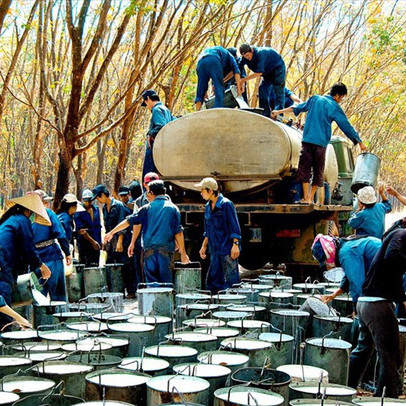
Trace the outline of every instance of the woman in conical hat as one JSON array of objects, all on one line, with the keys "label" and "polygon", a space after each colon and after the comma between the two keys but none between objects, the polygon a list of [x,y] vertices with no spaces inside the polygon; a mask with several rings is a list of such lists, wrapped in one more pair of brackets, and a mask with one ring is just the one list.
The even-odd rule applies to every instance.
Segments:
[{"label": "woman in conical hat", "polygon": [[[47,279],[51,276],[51,271],[40,259],[33,243],[33,233],[30,218],[33,213],[35,216],[35,221],[39,221],[45,224],[50,224],[48,216],[39,196],[37,195],[30,195],[6,201],[6,207],[10,207],[0,219],[0,293],[3,297],[7,305],[11,306],[12,294],[15,287],[18,275],[26,272],[28,264],[31,271],[40,268],[43,279]],[[1,325],[7,323],[3,319]]]}]

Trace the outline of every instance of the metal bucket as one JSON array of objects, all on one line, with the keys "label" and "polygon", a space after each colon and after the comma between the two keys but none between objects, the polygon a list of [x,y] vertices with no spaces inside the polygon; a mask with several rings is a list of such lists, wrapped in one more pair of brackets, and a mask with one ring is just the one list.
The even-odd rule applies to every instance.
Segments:
[{"label": "metal bucket", "polygon": [[228,311],[239,312],[245,312],[251,314],[254,319],[264,321],[269,321],[266,319],[269,319],[267,310],[264,306],[250,305],[232,305],[227,308]]},{"label": "metal bucket", "polygon": [[229,321],[236,320],[240,320],[245,319],[249,317],[252,317],[252,314],[247,312],[231,311],[217,311],[219,312],[214,312],[213,311],[212,316],[217,319],[222,320],[228,323]]},{"label": "metal bucket", "polygon": [[[44,406],[42,405],[51,406],[68,406],[82,404],[84,403],[84,400],[78,397],[61,394],[52,394],[48,395],[40,395],[42,396],[35,395],[29,396],[14,403],[13,406]],[[0,402],[0,406],[4,404]]]},{"label": "metal bucket", "polygon": [[231,374],[231,370],[225,366],[216,365],[212,364],[192,363],[188,363],[186,364],[179,364],[174,366],[173,369],[174,373],[177,374],[202,378],[206,380],[210,384],[209,391],[209,396],[208,401],[209,405],[213,405],[214,396],[214,392],[217,388],[226,386],[227,380]]},{"label": "metal bucket", "polygon": [[55,383],[53,380],[30,376],[11,376],[3,378],[2,384],[2,390],[9,392],[18,393],[21,399],[31,395],[43,395],[48,394],[51,389],[55,387]]},{"label": "metal bucket", "polygon": [[227,323],[228,327],[239,329],[241,333],[247,336],[247,337],[258,338],[261,333],[270,331],[270,323],[260,320],[234,320]]},{"label": "metal bucket", "polygon": [[85,353],[94,353],[107,354],[112,347],[109,343],[101,342],[96,338],[90,337],[88,338],[84,338],[72,343],[63,344],[61,348],[65,351],[70,352],[75,352],[79,351]]},{"label": "metal bucket", "polygon": [[47,362],[39,363],[33,367],[33,371],[40,376],[44,378],[47,378],[58,384],[63,381],[64,382],[65,394],[79,397],[85,399],[85,377],[89,372],[93,371],[93,366],[75,362],[55,361],[49,361]]},{"label": "metal bucket", "polygon": [[290,391],[290,397],[292,400],[297,399],[305,399],[320,398],[325,395],[326,398],[328,399],[347,402],[351,402],[352,398],[356,393],[355,389],[345,386],[341,385],[328,383],[329,384],[320,384],[316,382],[293,382],[289,385]]},{"label": "metal bucket", "polygon": [[129,313],[111,312],[106,312],[102,313],[94,314],[92,317],[97,320],[107,322],[111,324],[112,323],[124,322],[129,320],[129,319],[133,317],[133,314]]},{"label": "metal bucket", "polygon": [[[68,305],[69,312],[70,311],[80,311],[85,313],[94,314],[106,311],[108,308],[109,310],[112,308],[111,303],[105,303],[93,302],[91,303],[82,302],[78,303],[73,303]],[[91,297],[92,295],[88,296]]]},{"label": "metal bucket", "polygon": [[225,338],[236,337],[240,335],[240,331],[237,329],[225,327],[201,327],[203,328],[199,328],[192,330],[196,333],[209,334],[217,337],[217,348],[219,348],[221,344],[221,343]]},{"label": "metal bucket", "polygon": [[73,271],[71,275],[66,277],[66,284],[69,302],[77,302],[85,296],[84,281],[84,268],[85,268],[84,264],[73,264]]},{"label": "metal bucket", "polygon": [[85,296],[95,293],[101,292],[107,286],[106,273],[106,269],[103,267],[87,267],[89,268],[84,268],[83,272],[84,288],[84,292]]},{"label": "metal bucket", "polygon": [[353,323],[353,319],[345,317],[335,316],[314,316],[312,323],[312,337],[323,337],[330,333],[331,333],[330,338],[341,338],[346,341],[351,342],[351,332]]},{"label": "metal bucket", "polygon": [[271,333],[263,333],[259,335],[259,339],[265,341],[269,342],[273,344],[272,350],[272,354],[270,358],[270,363],[272,368],[276,368],[282,365],[292,362],[294,357],[294,338],[290,335],[278,333]]},{"label": "metal bucket", "polygon": [[333,306],[340,315],[343,316],[351,315],[352,314],[354,309],[353,307],[353,303],[352,299],[349,295],[345,294],[337,297],[333,299]]},{"label": "metal bucket", "polygon": [[78,354],[69,355],[66,359],[67,362],[76,362],[81,363],[92,366],[96,370],[103,370],[103,369],[116,367],[122,362],[121,358],[116,356],[105,354],[98,352],[81,352]]},{"label": "metal bucket", "polygon": [[206,352],[199,354],[197,358],[200,363],[207,364],[211,364],[225,366],[229,368],[233,372],[243,367],[247,367],[249,362],[249,357],[246,355],[241,353],[226,351],[218,350],[211,352]]},{"label": "metal bucket", "polygon": [[168,345],[158,345],[145,348],[145,354],[154,357],[160,358],[167,361],[171,367],[179,363],[195,362],[197,358],[198,351],[194,348],[186,346],[172,345]]},{"label": "metal bucket", "polygon": [[192,262],[186,265],[179,262],[175,262],[174,271],[174,286],[176,293],[187,293],[188,291],[199,290],[202,288],[202,283],[201,266],[199,262]]},{"label": "metal bucket", "polygon": [[127,357],[129,348],[130,339],[128,335],[124,335],[114,334],[110,335],[102,334],[104,335],[97,336],[97,340],[108,344],[112,346],[111,350],[109,352],[110,355],[116,356],[122,358]]},{"label": "metal bucket", "polygon": [[26,342],[19,344],[15,344],[11,346],[12,353],[16,353],[17,357],[24,353],[26,353],[28,359],[30,354],[34,353],[43,352],[50,352],[62,349],[61,348],[61,344],[56,342],[54,343],[47,341],[40,341],[36,342]]},{"label": "metal bucket", "polygon": [[298,300],[297,299],[298,295],[302,294],[302,291],[297,289],[290,289],[285,291],[286,293],[290,293],[294,295],[293,296],[292,301],[293,305],[297,305],[298,304]]},{"label": "metal bucket", "polygon": [[328,373],[326,370],[316,367],[308,365],[296,364],[288,364],[275,368],[279,371],[285,372],[291,376],[292,382],[308,382],[310,381],[319,382],[321,378],[323,383],[328,383]]},{"label": "metal bucket", "polygon": [[270,275],[260,275],[259,278],[260,283],[268,284],[276,288],[278,288],[285,291],[286,290],[292,289],[292,277],[278,274],[274,274]]},{"label": "metal bucket", "polygon": [[28,305],[33,302],[32,290],[36,290],[41,291],[41,286],[34,272],[18,275],[15,289],[13,290],[12,301],[12,307],[14,308]]},{"label": "metal bucket", "polygon": [[80,322],[87,321],[91,319],[92,315],[88,313],[80,311],[72,311],[70,312],[61,312],[55,313],[54,312],[53,317],[54,322],[49,324],[56,324],[65,322],[69,323],[74,322]]},{"label": "metal bucket", "polygon": [[271,343],[256,339],[253,339],[238,337],[234,338],[230,338],[226,339],[221,342],[221,349],[233,351],[245,354],[249,356],[249,366],[256,367],[262,367],[267,359],[269,360],[271,356],[273,344]]},{"label": "metal bucket", "polygon": [[130,323],[138,323],[151,325],[155,327],[154,334],[154,339],[156,343],[158,343],[164,340],[166,335],[172,331],[172,320],[170,317],[162,316],[148,316],[135,315],[127,321]]},{"label": "metal bucket", "polygon": [[62,351],[49,351],[43,352],[31,351],[33,352],[28,351],[26,357],[30,359],[33,363],[37,363],[46,361],[57,360],[62,360],[66,359],[67,355],[68,354]]},{"label": "metal bucket", "polygon": [[10,375],[15,373],[21,369],[23,370],[28,368],[32,365],[32,361],[28,357],[26,358],[9,355],[10,356],[0,356],[0,379],[7,375]]},{"label": "metal bucket", "polygon": [[358,190],[366,186],[376,186],[379,172],[380,164],[380,158],[376,155],[369,152],[365,152],[358,155],[355,166],[352,178],[351,187],[351,191],[356,194]]},{"label": "metal bucket", "polygon": [[211,295],[203,293],[199,293],[197,292],[195,293],[184,293],[176,294],[175,299],[176,307],[178,308],[179,306],[196,304],[198,302],[207,301],[208,304],[211,300]]},{"label": "metal bucket", "polygon": [[288,406],[289,394],[289,385],[291,381],[290,376],[286,373],[272,369],[262,368],[241,368],[233,373],[231,376],[231,385],[247,385],[251,387],[254,387],[271,391],[280,395],[284,398],[284,404]]},{"label": "metal bucket", "polygon": [[168,374],[169,370],[169,364],[166,360],[153,357],[127,357],[129,358],[124,358],[118,368],[125,370],[143,372],[152,376],[156,376]]},{"label": "metal bucket", "polygon": [[183,326],[184,326],[190,329],[200,328],[215,327],[219,328],[220,327],[224,327],[227,323],[219,319],[210,319],[200,318],[196,318],[194,319],[188,319],[182,322]]},{"label": "metal bucket", "polygon": [[166,338],[171,344],[176,345],[185,345],[189,347],[194,348],[199,352],[209,351],[213,351],[218,348],[217,343],[217,337],[213,335],[207,334],[203,334],[191,332],[180,332],[178,333],[173,333],[166,336]]},{"label": "metal bucket", "polygon": [[203,304],[197,303],[195,304],[185,304],[181,305],[176,308],[176,323],[177,327],[181,327],[184,320],[198,317],[205,313],[210,312],[218,311],[220,307],[218,304]]},{"label": "metal bucket", "polygon": [[278,329],[287,334],[291,335],[296,338],[299,338],[299,342],[302,342],[301,337],[303,337],[306,330],[309,317],[310,316],[308,312],[295,310],[283,309],[272,309],[271,312],[271,324]]},{"label": "metal bucket", "polygon": [[[223,107],[226,108],[234,108],[239,107],[239,105],[230,87],[224,91],[224,96]],[[215,96],[211,96],[213,97],[208,98],[205,102],[206,109],[210,109],[214,108],[215,100]]]},{"label": "metal bucket", "polygon": [[247,301],[247,296],[238,294],[218,294],[214,296],[213,295],[214,303],[215,303],[223,305],[238,304],[245,304]]},{"label": "metal bucket", "polygon": [[109,369],[90,373],[86,375],[86,400],[118,400],[126,402],[130,402],[139,405],[145,404],[146,398],[146,384],[152,376],[138,372],[127,371],[120,369]]},{"label": "metal bucket", "polygon": [[275,406],[282,405],[284,401],[283,397],[276,393],[271,392],[267,390],[251,387],[233,386],[229,388],[222,388],[215,391],[214,395],[216,399],[214,404],[217,406],[241,406],[239,405],[248,406],[248,405]]},{"label": "metal bucket", "polygon": [[105,264],[106,271],[106,275],[107,285],[109,292],[119,292],[124,293],[125,289],[122,272],[123,263],[115,263],[113,264]]},{"label": "metal bucket", "polygon": [[164,375],[151,378],[147,383],[147,405],[152,406],[173,401],[177,402],[182,401],[200,403],[208,405],[209,389],[210,383],[201,378],[188,376]]},{"label": "metal bucket", "polygon": [[261,292],[257,289],[254,289],[248,286],[243,287],[242,285],[241,287],[235,288],[231,288],[227,290],[228,293],[246,296],[247,300],[247,302],[252,303],[257,303],[259,300],[259,292]]},{"label": "metal bucket", "polygon": [[157,315],[164,316],[172,318],[173,316],[174,305],[173,296],[174,291],[172,287],[154,287],[140,288],[140,286],[147,286],[144,284],[139,284],[137,292],[139,313],[142,315]]},{"label": "metal bucket", "polygon": [[349,369],[349,360],[351,348],[351,344],[343,340],[331,338],[312,338],[306,340],[304,355],[304,363],[325,369],[329,372],[329,382],[342,385],[347,385]]},{"label": "metal bucket", "polygon": [[35,304],[33,306],[33,326],[36,328],[41,325],[49,325],[55,323],[54,313],[66,311],[66,307],[67,303],[63,301],[51,301],[49,305],[43,306]]},{"label": "metal bucket", "polygon": [[130,340],[128,352],[128,356],[140,356],[143,348],[155,343],[154,332],[154,327],[146,324],[131,323],[126,322],[122,323],[109,324],[109,328],[113,333],[124,334],[128,335]]},{"label": "metal bucket", "polygon": [[[105,292],[103,291],[99,293],[93,293],[87,296],[86,299],[90,304],[103,304],[107,306],[107,310],[111,312],[119,312],[119,313],[124,311],[124,306],[123,302],[124,294],[120,292]],[[102,309],[91,313],[97,313],[105,311]]]},{"label": "metal bucket", "polygon": [[108,331],[108,326],[106,323],[95,321],[86,321],[84,322],[68,323],[67,326],[68,329],[81,332],[88,334],[88,333],[95,334],[104,332]]},{"label": "metal bucket", "polygon": [[1,338],[2,340],[4,345],[17,344],[37,340],[38,338],[38,334],[37,330],[19,330],[17,331],[12,331],[1,333]]},{"label": "metal bucket", "polygon": [[[3,406],[11,406],[14,404],[18,404],[14,402],[17,402],[20,398],[20,396],[18,394],[10,392],[2,392],[4,391],[0,392],[0,405]],[[27,403],[28,406],[29,406],[32,405]]]},{"label": "metal bucket", "polygon": [[259,302],[265,306],[268,311],[272,309],[283,308],[287,308],[289,304],[293,304],[293,294],[285,292],[275,291],[270,292],[264,292],[260,293],[259,298]]},{"label": "metal bucket", "polygon": [[324,294],[325,292],[325,286],[322,285],[318,283],[308,283],[304,282],[306,283],[298,283],[293,285],[294,290],[295,289],[302,290],[303,293],[318,294]]}]

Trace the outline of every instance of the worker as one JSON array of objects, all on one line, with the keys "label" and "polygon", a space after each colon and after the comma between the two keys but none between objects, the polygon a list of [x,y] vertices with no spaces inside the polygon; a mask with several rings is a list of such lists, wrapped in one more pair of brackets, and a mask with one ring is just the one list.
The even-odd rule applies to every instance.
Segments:
[{"label": "worker", "polygon": [[67,193],[69,194],[64,195],[57,213],[58,218],[62,225],[65,231],[66,237],[68,239],[69,243],[73,244],[73,238],[74,224],[73,217],[77,210],[77,207],[79,202],[76,196],[71,193]]},{"label": "worker", "polygon": [[[343,111],[339,105],[344,99],[347,94],[347,88],[343,83],[339,82],[333,85],[329,94],[325,96],[315,95],[295,107],[290,107],[279,110],[274,110],[271,117],[275,118],[280,114],[291,112],[297,115],[303,112],[308,112],[307,118],[304,128],[302,142],[302,147],[297,174],[297,181],[302,183],[303,191],[303,198],[299,203],[306,204],[312,204],[317,188],[323,186],[323,181],[325,158],[327,146],[331,139],[331,124],[334,120],[339,127],[345,134],[355,145],[359,144],[362,151],[366,151],[366,147],[362,142],[358,134],[349,122]],[[310,176],[313,168],[313,175],[312,186],[310,190]]]},{"label": "worker", "polygon": [[[180,221],[180,214],[179,210],[167,197],[164,182],[160,180],[149,182],[148,198],[150,202],[148,205],[142,206],[138,212],[128,217],[116,227],[106,234],[104,241],[106,244],[113,238],[114,234],[121,231],[130,226],[137,226],[133,228],[136,239],[141,231],[144,249],[144,267],[145,279],[147,283],[157,282],[162,283],[173,283],[172,275],[173,259],[175,248],[175,240],[176,240],[182,263],[185,264],[190,263],[189,257],[186,253],[184,243],[183,228]],[[131,256],[134,246],[130,246],[129,253]]]},{"label": "worker", "polygon": [[175,119],[168,108],[161,102],[157,93],[153,89],[148,89],[142,95],[143,101],[141,106],[145,106],[152,112],[149,129],[147,137],[144,162],[142,176],[144,179],[145,174],[149,172],[157,172],[153,159],[153,146],[155,138],[160,130],[167,124]]},{"label": "worker", "polygon": [[[22,328],[32,328],[32,327],[31,323],[10,307],[7,305],[3,297],[1,295],[0,298],[0,312],[6,321],[6,318],[13,319],[15,320],[9,324],[16,323]],[[2,326],[2,331],[3,329],[7,326]]]},{"label": "worker", "polygon": [[275,95],[275,108],[280,109],[284,108],[285,96],[284,92],[286,76],[286,70],[284,61],[280,54],[272,48],[268,47],[254,47],[248,44],[242,44],[239,49],[240,53],[242,57],[241,66],[247,65],[253,74],[247,76],[241,80],[242,84],[255,78],[262,77],[261,83],[259,87],[259,107],[263,109],[263,115],[270,117],[271,110],[270,107],[270,98],[271,90],[274,89]]},{"label": "worker", "polygon": [[224,92],[225,88],[224,84],[224,80],[231,71],[234,75],[237,88],[237,96],[241,96],[241,81],[240,72],[235,59],[231,53],[224,48],[219,46],[215,46],[204,50],[198,57],[197,70],[198,81],[195,102],[196,111],[201,110],[202,104],[207,96],[207,94],[209,79],[211,79],[214,86],[215,97],[214,108],[223,107],[224,101]]},{"label": "worker", "polygon": [[362,235],[373,236],[381,239],[385,230],[385,214],[392,211],[392,205],[388,200],[384,190],[384,185],[380,184],[378,191],[383,202],[377,202],[377,198],[375,190],[373,186],[367,186],[360,189],[357,194],[358,206],[357,210],[351,215],[348,221],[348,225],[355,229],[357,235]]},{"label": "worker", "polygon": [[[290,107],[294,105],[294,103],[302,103],[302,100],[296,95],[292,91],[285,87],[284,90],[284,94],[285,98],[284,103],[284,108]],[[274,88],[272,86],[270,96],[270,104],[271,110],[274,110],[276,105],[276,96]]]},{"label": "worker", "polygon": [[128,202],[129,202],[131,196],[129,187],[123,185],[119,187],[118,192],[118,196],[120,200],[124,205],[125,207],[129,209],[129,212],[131,212],[131,210],[128,206]]},{"label": "worker", "polygon": [[144,190],[143,194],[136,199],[133,212],[137,212],[139,208],[140,208],[146,204],[150,203],[149,202],[148,197],[147,199],[149,189],[148,184],[153,181],[155,180],[159,180],[159,175],[154,172],[150,172],[146,174],[145,173],[143,185]]},{"label": "worker", "polygon": [[[0,219],[0,293],[7,305],[11,307],[12,295],[16,285],[18,275],[24,273],[28,265],[31,271],[35,271],[38,267],[41,271],[42,283],[46,282],[51,276],[51,272],[47,265],[43,263],[36,250],[33,241],[33,232],[30,217],[34,213],[35,221],[49,226],[51,222],[38,194],[33,194],[6,201],[7,210]],[[7,318],[2,318],[0,329],[11,320]]]},{"label": "worker", "polygon": [[[240,71],[240,75],[241,79],[245,78],[247,76],[246,73],[245,67],[241,65],[242,59],[243,58],[239,57],[238,58],[237,49],[234,47],[230,47],[226,50],[232,54],[237,63],[237,65]],[[224,80],[225,84],[225,90],[229,89],[232,85],[236,86],[236,81],[232,71],[230,72]],[[241,85],[241,91],[242,91],[241,95],[244,101],[248,104],[248,99],[245,85]]]},{"label": "worker", "polygon": [[358,301],[357,310],[359,318],[360,330],[357,347],[353,350],[350,357],[349,386],[356,388],[360,383],[375,346],[379,360],[379,370],[375,396],[383,396],[383,391],[386,386],[385,397],[396,398],[402,393],[403,375],[398,322],[394,312],[394,302],[406,306],[406,296],[402,286],[402,278],[406,271],[406,229],[398,228],[388,234],[384,239],[381,247],[373,259],[362,288],[362,294]]},{"label": "worker", "polygon": [[342,267],[345,275],[340,284],[340,287],[332,294],[323,296],[322,300],[327,303],[344,293],[349,293],[353,301],[355,313],[355,306],[362,291],[362,286],[367,272],[375,255],[378,251],[382,243],[380,239],[373,237],[368,237],[364,236],[348,238],[339,238],[321,234],[318,234],[315,239],[312,248],[313,257],[318,261],[320,265],[329,268]]},{"label": "worker", "polygon": [[[33,235],[33,240],[36,249],[42,261],[53,271],[47,283],[43,285],[42,292],[45,296],[49,295],[52,301],[66,301],[66,294],[65,271],[63,259],[63,253],[65,256],[67,265],[72,264],[72,257],[70,252],[69,243],[63,227],[56,214],[50,208],[50,203],[53,199],[47,193],[42,190],[36,190],[33,192],[28,192],[27,194],[35,193],[39,195],[46,209],[51,225],[48,226],[36,223],[32,223]],[[40,276],[38,269],[36,273],[39,278]]]},{"label": "worker", "polygon": [[79,256],[79,262],[85,265],[85,267],[93,267],[99,265],[101,245],[101,222],[99,208],[92,203],[91,199],[93,195],[92,191],[89,188],[82,191],[82,203],[85,210],[77,211],[74,215],[75,226],[77,233],[77,240]]},{"label": "worker", "polygon": [[[107,233],[111,231],[116,226],[125,219],[125,209],[123,203],[111,197],[109,191],[105,185],[99,184],[92,191],[93,194],[91,199],[92,201],[96,200],[102,207],[103,212],[104,226]],[[121,232],[111,241],[104,247],[107,252],[107,264],[122,263],[124,255],[125,257],[123,241],[124,243],[124,236],[125,232]]]},{"label": "worker", "polygon": [[139,180],[134,180],[130,183],[129,187],[130,193],[130,198],[127,204],[130,208],[132,212],[134,209],[136,199],[141,196],[143,192],[142,187],[138,181]]},{"label": "worker", "polygon": [[202,259],[206,259],[208,249],[210,256],[210,266],[207,274],[206,283],[206,288],[215,294],[219,291],[229,288],[240,281],[238,265],[238,259],[240,252],[241,231],[234,205],[231,201],[223,196],[218,189],[218,184],[216,180],[212,178],[205,178],[194,186],[201,191],[202,198],[207,201],[205,208],[204,221],[204,239],[199,254]]}]

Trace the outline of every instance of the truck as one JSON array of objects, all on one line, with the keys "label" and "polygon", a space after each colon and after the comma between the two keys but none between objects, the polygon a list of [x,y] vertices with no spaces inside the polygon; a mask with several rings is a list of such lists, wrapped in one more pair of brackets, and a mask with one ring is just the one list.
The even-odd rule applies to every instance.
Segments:
[{"label": "truck", "polygon": [[326,233],[332,220],[344,231],[346,222],[353,206],[353,196],[351,185],[354,163],[352,151],[353,144],[346,138],[335,136],[327,148],[324,181],[325,186],[318,198],[319,203],[312,205],[298,204],[301,189],[295,180],[301,147],[302,131],[293,126],[278,122],[249,110],[221,108],[192,113],[171,122],[161,129],[154,142],[154,162],[159,173],[169,185],[171,199],[180,209],[184,227],[185,243],[191,257],[197,258],[203,237],[205,203],[194,186],[203,178],[210,176],[217,180],[221,190],[235,205],[242,233],[240,265],[249,270],[259,269],[270,262],[275,266],[284,262],[290,271],[315,272],[316,263],[311,254],[311,245],[317,233]]}]

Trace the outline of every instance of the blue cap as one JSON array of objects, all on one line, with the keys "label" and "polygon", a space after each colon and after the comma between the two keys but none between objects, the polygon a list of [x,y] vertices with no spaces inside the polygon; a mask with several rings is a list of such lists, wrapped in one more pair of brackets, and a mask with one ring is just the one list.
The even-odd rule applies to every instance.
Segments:
[{"label": "blue cap", "polygon": [[142,102],[141,106],[146,106],[146,102],[145,102],[148,97],[157,96],[158,96],[156,92],[152,89],[150,89],[143,92],[142,97],[144,101]]},{"label": "blue cap", "polygon": [[92,201],[96,199],[96,197],[100,196],[103,193],[107,195],[109,195],[109,192],[106,186],[101,184],[99,185],[97,185],[92,191],[93,195],[91,199]]},{"label": "blue cap", "polygon": [[118,194],[121,195],[125,195],[130,193],[130,191],[129,187],[125,186],[120,186],[118,190]]}]

